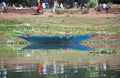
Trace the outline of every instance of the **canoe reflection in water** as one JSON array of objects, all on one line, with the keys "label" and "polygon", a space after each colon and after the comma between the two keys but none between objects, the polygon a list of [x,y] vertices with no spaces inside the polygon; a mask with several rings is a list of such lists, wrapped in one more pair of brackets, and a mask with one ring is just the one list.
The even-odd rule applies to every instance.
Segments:
[{"label": "canoe reflection in water", "polygon": [[77,44],[60,44],[54,43],[48,44],[44,44],[40,43],[42,44],[32,44],[27,46],[22,49],[25,50],[35,50],[39,49],[44,50],[54,49],[57,50],[62,49],[67,50],[68,49],[75,50],[79,50],[88,51],[93,50],[91,48],[83,45]]}]

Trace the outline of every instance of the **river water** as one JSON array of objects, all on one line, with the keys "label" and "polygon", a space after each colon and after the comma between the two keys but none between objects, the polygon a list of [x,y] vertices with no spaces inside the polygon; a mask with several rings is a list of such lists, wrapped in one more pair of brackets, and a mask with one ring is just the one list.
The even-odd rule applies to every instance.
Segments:
[{"label": "river water", "polygon": [[[119,61],[120,57],[119,48],[117,48],[117,46],[112,44],[112,45],[109,44],[100,46],[100,45],[89,44],[88,46],[86,45],[77,44],[71,45],[72,44],[66,45],[59,45],[53,44],[55,45],[46,44],[42,45],[30,44],[0,44],[0,78],[119,78],[120,76],[120,65]],[[104,50],[103,48],[104,46]]]}]

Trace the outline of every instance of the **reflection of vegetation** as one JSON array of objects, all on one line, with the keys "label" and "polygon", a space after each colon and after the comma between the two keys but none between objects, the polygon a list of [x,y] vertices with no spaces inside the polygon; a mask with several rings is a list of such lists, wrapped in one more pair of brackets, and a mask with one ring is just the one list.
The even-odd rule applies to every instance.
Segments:
[{"label": "reflection of vegetation", "polygon": [[6,77],[11,78],[17,78],[15,77],[20,78],[105,78],[103,77],[108,78],[118,78],[120,75],[119,76],[120,71],[114,70],[108,70],[106,71],[102,70],[104,71],[96,70],[95,70],[93,66],[91,70],[91,68],[81,68],[83,67],[79,68],[78,69],[78,73],[74,73],[73,70],[72,66],[71,68],[67,67],[66,66],[66,70],[65,73],[61,73],[53,74],[52,70],[50,74],[42,74],[40,75],[38,71],[39,70],[37,70],[30,72],[16,72],[8,71],[8,76]]},{"label": "reflection of vegetation", "polygon": [[112,54],[116,54],[118,52],[116,50],[110,49],[106,50],[100,49],[102,50],[93,50],[89,53],[98,54],[109,54],[107,55]]},{"label": "reflection of vegetation", "polygon": [[[19,57],[21,57],[25,54],[23,54],[24,52],[22,50],[20,51],[21,48],[20,47],[23,47],[21,46],[16,45],[12,44],[14,45],[6,44],[8,45],[0,45],[1,49],[0,47],[0,53],[1,51],[0,56],[0,61],[5,58],[6,59],[10,59],[8,60],[12,59],[10,60],[15,59],[15,61],[18,56],[19,53]],[[19,48],[18,48],[18,47],[19,47]]]},{"label": "reflection of vegetation", "polygon": [[[8,48],[1,48],[0,50],[1,54],[0,52],[0,58],[5,57],[7,59],[15,58],[16,56],[16,55],[13,51],[12,49]],[[7,47],[7,46],[6,45],[6,47]],[[4,51],[3,52],[3,50],[4,50]]]}]

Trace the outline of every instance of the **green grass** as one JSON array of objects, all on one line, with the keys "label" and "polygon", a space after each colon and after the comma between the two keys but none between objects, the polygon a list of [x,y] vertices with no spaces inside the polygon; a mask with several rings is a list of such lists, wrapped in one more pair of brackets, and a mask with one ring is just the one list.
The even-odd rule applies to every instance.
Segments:
[{"label": "green grass", "polygon": [[[108,17],[110,18],[104,17],[77,17],[73,16],[69,17],[40,17],[32,16],[30,17],[22,17],[10,19],[1,19],[4,23],[3,25],[3,22],[0,26],[0,31],[5,33],[8,34],[17,34],[24,35],[22,34],[33,35],[38,35],[42,34],[49,35],[66,35],[66,31],[68,33],[70,33],[70,35],[75,35],[92,34],[120,34],[119,27],[120,27],[119,24],[120,24],[118,20],[120,19],[117,17]],[[62,33],[64,34],[59,34]],[[5,22],[6,21],[8,22]]]},{"label": "green grass", "polygon": [[[5,18],[1,16],[0,17],[0,42],[5,41],[7,37],[11,36],[12,35],[37,35],[35,36],[44,35],[52,36],[56,35],[60,36],[71,35],[76,35],[93,34],[99,34],[114,35],[118,34],[119,36],[120,32],[119,30],[120,28],[120,21],[119,23],[120,18],[118,17],[90,17],[82,16],[84,17],[68,16],[70,17],[64,16],[59,17],[51,16],[26,16],[16,17],[9,19]],[[15,39],[13,40],[16,40],[16,36]],[[5,40],[4,38],[5,36]]]}]

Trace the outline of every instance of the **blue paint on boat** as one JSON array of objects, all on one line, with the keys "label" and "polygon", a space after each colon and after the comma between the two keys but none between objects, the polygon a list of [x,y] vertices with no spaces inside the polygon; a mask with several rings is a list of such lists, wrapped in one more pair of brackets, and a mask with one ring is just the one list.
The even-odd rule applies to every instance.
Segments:
[{"label": "blue paint on boat", "polygon": [[58,44],[52,43],[54,44],[32,44],[27,46],[22,49],[25,50],[40,50],[38,49],[43,50],[48,50],[52,49],[59,50],[59,49],[68,50],[69,49],[76,50],[89,51],[93,49],[91,48],[83,45],[77,44]]},{"label": "blue paint on boat", "polygon": [[83,35],[81,36],[62,36],[64,37],[56,36],[19,36],[19,37],[24,39],[33,43],[63,43],[70,42],[68,43],[73,42],[78,42],[89,39],[95,36],[93,35]]}]

